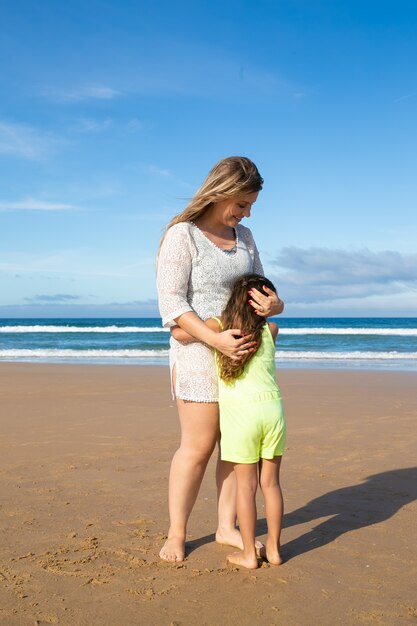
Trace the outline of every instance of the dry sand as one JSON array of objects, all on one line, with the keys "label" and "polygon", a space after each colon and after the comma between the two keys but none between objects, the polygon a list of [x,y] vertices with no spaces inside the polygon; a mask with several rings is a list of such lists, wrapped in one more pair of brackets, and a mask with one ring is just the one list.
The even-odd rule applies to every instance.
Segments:
[{"label": "dry sand", "polygon": [[[0,623],[10,625],[58,624],[71,625],[259,625],[410,624],[416,622],[416,444],[417,376],[411,373],[318,371],[286,371],[278,374],[285,401],[289,434],[283,469],[283,485],[286,509],[283,537],[285,563],[279,568],[264,564],[259,570],[248,572],[225,566],[229,548],[214,543],[215,513],[214,458],[210,465],[190,523],[187,561],[177,565],[160,562],[157,555],[168,525],[166,498],[169,463],[178,440],[177,416],[168,390],[168,369],[163,367],[0,364],[1,457],[0,562]],[[259,499],[259,536],[265,533],[264,511]]]}]

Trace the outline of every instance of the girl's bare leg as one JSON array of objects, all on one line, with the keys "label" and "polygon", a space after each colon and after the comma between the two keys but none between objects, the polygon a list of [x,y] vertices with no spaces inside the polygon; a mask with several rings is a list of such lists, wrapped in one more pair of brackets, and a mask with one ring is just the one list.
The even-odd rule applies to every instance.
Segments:
[{"label": "girl's bare leg", "polygon": [[181,427],[181,443],[172,460],[169,481],[169,502],[170,526],[167,539],[159,554],[162,559],[168,561],[184,561],[185,550],[186,526],[197,496],[207,464],[219,435],[218,428],[218,403],[205,403],[187,402],[177,399],[177,403]]},{"label": "girl's bare leg", "polygon": [[272,564],[279,565],[283,562],[280,553],[280,538],[283,516],[283,500],[282,493],[279,481],[279,474],[282,457],[275,457],[270,460],[262,458],[259,464],[260,468],[260,477],[259,481],[264,498],[268,530],[268,534],[265,548],[267,560]]},{"label": "girl's bare leg", "polygon": [[218,527],[216,533],[216,542],[243,549],[242,537],[236,527],[236,479],[232,464],[221,460],[219,452],[216,469],[216,479],[218,499]]},{"label": "girl's bare leg", "polygon": [[[243,550],[243,543],[241,534],[236,527],[236,519],[237,515],[236,508],[236,478],[232,463],[221,461],[219,452],[216,469],[216,477],[218,497],[218,527],[216,533],[216,541],[221,544],[226,544]],[[261,541],[255,540],[255,544],[258,556],[264,547]]]},{"label": "girl's bare leg", "polygon": [[227,557],[228,561],[234,564],[251,569],[256,569],[258,565],[255,546],[255,533],[257,516],[256,503],[256,495],[258,479],[258,464],[235,464],[234,469],[237,481],[237,513],[239,521],[239,525],[243,543],[243,551],[233,553]]}]

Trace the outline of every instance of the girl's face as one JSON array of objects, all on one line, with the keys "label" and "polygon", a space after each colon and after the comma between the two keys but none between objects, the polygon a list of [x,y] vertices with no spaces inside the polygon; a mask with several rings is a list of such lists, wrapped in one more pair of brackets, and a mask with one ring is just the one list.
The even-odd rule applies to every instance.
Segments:
[{"label": "girl's face", "polygon": [[256,202],[259,192],[255,192],[233,198],[227,199],[223,201],[213,204],[211,214],[216,220],[224,225],[235,228],[244,217],[250,217],[252,205]]}]

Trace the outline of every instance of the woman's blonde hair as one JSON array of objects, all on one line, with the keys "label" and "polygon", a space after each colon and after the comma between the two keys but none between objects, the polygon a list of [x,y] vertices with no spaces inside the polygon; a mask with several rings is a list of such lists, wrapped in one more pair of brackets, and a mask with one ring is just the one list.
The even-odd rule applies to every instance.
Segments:
[{"label": "woman's blonde hair", "polygon": [[[258,350],[261,344],[263,327],[267,323],[264,317],[257,314],[254,309],[249,303],[250,296],[247,292],[254,288],[264,294],[263,285],[276,292],[275,287],[269,279],[257,274],[245,274],[239,278],[234,282],[230,296],[221,317],[222,325],[224,330],[239,328],[247,335],[251,335],[251,341],[256,341]],[[226,382],[230,382],[241,376],[246,365],[250,360],[254,356],[255,352],[248,352],[239,360],[234,360],[218,351],[216,358],[218,365],[220,378]]]},{"label": "woman's blonde hair", "polygon": [[230,198],[260,191],[263,185],[263,180],[255,164],[249,159],[245,157],[234,156],[228,157],[218,162],[211,170],[203,183],[184,210],[175,216],[168,224],[160,243],[161,245],[168,230],[177,223],[196,220],[208,210],[213,204]]}]

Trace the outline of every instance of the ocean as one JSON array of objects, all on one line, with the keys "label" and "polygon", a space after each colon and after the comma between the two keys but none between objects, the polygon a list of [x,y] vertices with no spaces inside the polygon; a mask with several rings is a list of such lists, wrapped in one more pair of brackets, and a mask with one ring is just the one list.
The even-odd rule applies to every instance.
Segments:
[{"label": "ocean", "polygon": [[[68,319],[0,319],[0,362],[78,363],[166,365],[168,361],[169,332],[161,327],[161,318],[106,318]],[[305,368],[352,369],[417,371],[417,318],[281,318],[275,319],[280,328],[277,343],[276,360],[278,368]]]}]

